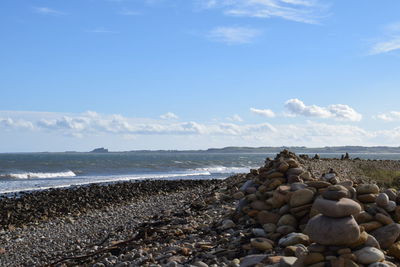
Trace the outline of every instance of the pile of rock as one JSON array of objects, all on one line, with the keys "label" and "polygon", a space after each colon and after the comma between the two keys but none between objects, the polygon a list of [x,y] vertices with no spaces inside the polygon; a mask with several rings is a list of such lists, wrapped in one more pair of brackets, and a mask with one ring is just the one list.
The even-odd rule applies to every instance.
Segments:
[{"label": "pile of rock", "polygon": [[[267,158],[265,166],[251,172],[247,175],[248,179],[238,191],[233,196],[240,201],[235,215],[232,219],[238,224],[251,228],[252,237],[242,246],[249,256],[243,258],[242,266],[252,266],[258,263],[260,267],[271,263],[280,266],[397,266],[393,263],[400,259],[400,224],[395,223],[400,220],[400,206],[397,206],[398,192],[394,189],[387,189],[382,192],[376,184],[355,184],[351,181],[340,179],[332,169],[319,178],[314,177],[302,166],[302,159],[288,151],[283,151],[273,160]],[[260,261],[247,264],[247,258],[258,254]]]}]

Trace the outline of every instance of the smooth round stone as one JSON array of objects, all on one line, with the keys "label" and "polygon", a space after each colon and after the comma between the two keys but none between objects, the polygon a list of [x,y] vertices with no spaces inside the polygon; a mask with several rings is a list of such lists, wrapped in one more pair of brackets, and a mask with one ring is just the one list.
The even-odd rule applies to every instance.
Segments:
[{"label": "smooth round stone", "polygon": [[237,200],[241,199],[245,196],[243,192],[241,191],[236,192],[234,195],[233,193],[233,198]]},{"label": "smooth round stone", "polygon": [[325,245],[333,245],[337,246],[346,245],[350,244],[359,239],[360,235],[360,230],[358,225],[354,218],[350,216],[339,218],[334,218],[322,215],[318,215],[310,219],[305,229],[305,233],[309,235],[310,239],[320,244]]},{"label": "smooth round stone", "polygon": [[257,219],[259,223],[263,225],[269,223],[271,223],[276,224],[280,218],[280,216],[281,215],[277,214],[267,211],[263,210],[257,214]]},{"label": "smooth round stone", "polygon": [[393,224],[387,225],[375,230],[371,233],[372,237],[373,235],[379,243],[381,248],[386,249],[390,247],[396,241],[400,234],[400,224],[394,223]]},{"label": "smooth round stone", "polygon": [[379,192],[379,187],[375,184],[360,184],[356,189],[357,193],[360,194],[378,194]]},{"label": "smooth round stone", "polygon": [[252,231],[253,235],[254,235],[258,237],[266,237],[267,235],[264,229],[260,228],[253,228]]},{"label": "smooth round stone", "polygon": [[329,200],[322,198],[318,198],[314,203],[313,208],[315,209],[324,215],[337,218],[344,217],[357,214],[361,211],[361,207],[358,203],[353,200],[347,198],[343,198],[338,201]]},{"label": "smooth round stone", "polygon": [[391,188],[387,189],[383,192],[387,194],[390,200],[395,201],[397,197],[398,194],[397,193],[396,189]]},{"label": "smooth round stone", "polygon": [[334,200],[338,200],[342,198],[350,196],[349,195],[348,189],[343,186],[339,185],[331,185],[333,186],[329,186],[326,191],[323,192],[322,195],[325,199]]},{"label": "smooth round stone", "polygon": [[258,200],[253,201],[250,205],[253,209],[262,210],[266,210],[270,208],[269,205],[267,205],[264,201]]},{"label": "smooth round stone", "polygon": [[382,261],[384,259],[384,255],[382,251],[376,248],[372,247],[365,247],[361,249],[354,252],[357,258],[357,262],[358,262],[362,264],[369,264]]},{"label": "smooth round stone", "polygon": [[292,183],[291,186],[291,191],[295,191],[306,188],[307,186],[306,184],[302,183]]},{"label": "smooth round stone", "polygon": [[251,246],[260,250],[265,250],[263,251],[270,250],[273,248],[273,242],[271,240],[264,238],[258,237],[260,238],[253,238],[250,240]]},{"label": "smooth round stone", "polygon": [[389,198],[387,194],[385,193],[379,193],[381,194],[377,194],[379,195],[377,196],[375,201],[378,206],[383,207],[387,206],[389,203]]},{"label": "smooth round stone", "polygon": [[310,241],[309,237],[307,235],[300,233],[290,233],[282,238],[278,241],[278,245],[284,247],[291,246],[299,244],[308,245]]},{"label": "smooth round stone", "polygon": [[297,257],[282,257],[279,263],[279,267],[288,267],[293,266],[294,262],[295,263],[297,259]]},{"label": "smooth round stone", "polygon": [[366,246],[375,247],[379,249],[380,249],[380,247],[379,243],[372,235],[368,235],[368,237],[364,244]]},{"label": "smooth round stone", "polygon": [[361,194],[357,195],[357,198],[360,202],[365,203],[372,203],[376,201],[377,194],[370,193],[368,194]]},{"label": "smooth round stone", "polygon": [[366,223],[372,221],[374,218],[374,216],[373,216],[369,213],[365,211],[362,211],[356,215],[355,216],[356,221],[360,224],[362,223]]},{"label": "smooth round stone", "polygon": [[305,256],[303,263],[306,265],[310,265],[318,263],[324,261],[325,258],[324,257],[321,253],[312,252]]},{"label": "smooth round stone", "polygon": [[388,225],[394,223],[393,219],[392,218],[381,213],[377,213],[375,216],[375,219],[381,223],[385,225]]},{"label": "smooth round stone", "polygon": [[314,195],[314,192],[308,189],[300,189],[302,190],[295,191],[292,195],[290,199],[290,206],[292,207],[296,207],[311,203],[313,199]]},{"label": "smooth round stone", "polygon": [[281,217],[278,222],[277,225],[278,226],[288,225],[293,227],[297,227],[297,220],[294,216],[290,214],[286,214]]},{"label": "smooth round stone", "polygon": [[225,219],[222,223],[222,224],[221,228],[224,229],[229,229],[235,227],[236,225],[232,220],[228,219],[226,221]]},{"label": "smooth round stone", "polygon": [[276,225],[271,223],[268,223],[263,225],[263,230],[264,228],[265,232],[270,233],[274,233],[276,231],[277,227]]},{"label": "smooth round stone", "polygon": [[377,263],[373,263],[369,265],[367,266],[369,267],[390,267],[394,265],[390,265],[384,262],[375,262]]},{"label": "smooth round stone", "polygon": [[391,212],[395,210],[397,205],[396,206],[396,202],[392,201],[389,201],[388,205],[385,206],[384,209],[389,212]]},{"label": "smooth round stone", "polygon": [[284,235],[294,232],[295,232],[295,228],[292,226],[286,225],[282,225],[284,226],[279,226],[276,231],[276,232],[281,234]]},{"label": "smooth round stone", "polygon": [[317,181],[307,181],[306,184],[311,187],[317,188],[318,189],[327,187],[333,184],[330,183],[325,181],[315,180]]},{"label": "smooth round stone", "polygon": [[291,168],[287,170],[287,173],[286,171],[287,176],[294,175],[299,175],[303,172],[305,171],[301,168]]}]

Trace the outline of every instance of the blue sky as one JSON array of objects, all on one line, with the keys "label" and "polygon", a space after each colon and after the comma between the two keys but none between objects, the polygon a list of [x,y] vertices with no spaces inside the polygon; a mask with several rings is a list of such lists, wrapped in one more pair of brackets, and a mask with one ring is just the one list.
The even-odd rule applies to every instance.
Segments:
[{"label": "blue sky", "polygon": [[400,2],[396,0],[379,1],[271,0],[56,0],[5,0],[0,3],[0,97],[0,152],[86,150],[99,146],[105,146],[113,150],[150,149],[198,149],[233,145],[255,146],[305,145],[310,146],[357,145],[400,145],[400,15]]}]

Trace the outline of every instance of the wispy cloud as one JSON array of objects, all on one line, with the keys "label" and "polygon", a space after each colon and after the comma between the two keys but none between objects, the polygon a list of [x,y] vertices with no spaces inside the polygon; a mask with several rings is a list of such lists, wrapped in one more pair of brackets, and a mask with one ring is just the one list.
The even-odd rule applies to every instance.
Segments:
[{"label": "wispy cloud", "polygon": [[383,37],[372,46],[370,50],[370,55],[374,55],[392,52],[400,49],[400,22],[395,22],[397,23],[393,23],[386,26],[383,35]]},{"label": "wispy cloud", "polygon": [[400,111],[389,111],[391,112],[383,113],[380,114],[374,117],[377,119],[378,119],[389,122],[394,121],[400,121]]},{"label": "wispy cloud", "polygon": [[175,114],[171,112],[168,112],[159,116],[161,117],[159,118],[164,119],[178,119],[179,117]]},{"label": "wispy cloud", "polygon": [[250,108],[250,110],[251,112],[264,117],[271,118],[275,117],[276,116],[274,112],[272,110],[268,109],[262,109]]},{"label": "wispy cloud", "polygon": [[334,104],[327,107],[322,107],[315,105],[310,105],[308,106],[304,104],[304,102],[298,99],[289,99],[285,104],[285,106],[291,114],[295,115],[299,115],[309,117],[329,118],[333,118],[337,120],[352,121],[359,121],[362,119],[362,115],[355,111],[354,109],[347,105],[341,104]]},{"label": "wispy cloud", "polygon": [[227,117],[227,120],[235,122],[243,122],[243,119],[237,114],[235,114],[229,117]]},{"label": "wispy cloud", "polygon": [[89,30],[86,32],[92,33],[107,34],[112,34],[117,33],[119,32],[114,31],[104,28],[94,28],[96,29]]},{"label": "wispy cloud", "polygon": [[130,16],[136,16],[142,14],[138,11],[125,8],[121,9],[118,13],[119,15]]},{"label": "wispy cloud", "polygon": [[207,37],[213,41],[220,42],[232,45],[235,44],[243,44],[252,43],[255,39],[257,37],[262,33],[260,30],[251,28],[243,27],[216,27],[208,33]]},{"label": "wispy cloud", "polygon": [[222,10],[225,15],[234,16],[266,18],[271,18],[275,17],[298,22],[314,24],[319,22],[328,6],[324,5],[317,0],[219,0],[221,1],[213,0],[204,0],[203,5],[204,8],[218,8]]},{"label": "wispy cloud", "polygon": [[34,7],[33,9],[36,13],[48,15],[63,15],[66,13],[47,7]]}]

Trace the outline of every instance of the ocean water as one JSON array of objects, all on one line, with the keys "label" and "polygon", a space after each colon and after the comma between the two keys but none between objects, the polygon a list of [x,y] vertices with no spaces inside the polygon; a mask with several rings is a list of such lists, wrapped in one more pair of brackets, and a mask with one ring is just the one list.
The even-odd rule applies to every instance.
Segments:
[{"label": "ocean water", "polygon": [[[151,179],[167,179],[171,180],[188,179],[221,179],[237,173],[246,173],[252,168],[257,168],[263,165],[266,157],[274,157],[276,154],[240,153],[226,153],[152,152],[133,152],[131,153],[32,153],[0,154],[0,193],[13,192],[80,185],[95,183]],[[389,159],[400,160],[400,154],[351,154],[352,158],[359,157],[365,159]],[[320,154],[322,158],[340,158],[341,154]]]}]

